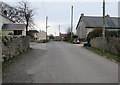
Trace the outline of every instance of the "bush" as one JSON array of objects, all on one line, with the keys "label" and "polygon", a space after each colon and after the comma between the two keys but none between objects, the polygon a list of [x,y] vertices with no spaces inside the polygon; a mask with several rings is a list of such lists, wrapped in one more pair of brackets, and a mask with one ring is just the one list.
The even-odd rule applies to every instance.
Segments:
[{"label": "bush", "polygon": [[83,42],[87,41],[86,40],[85,38],[80,38],[79,40]]},{"label": "bush", "polygon": [[8,35],[14,35],[11,31]]},{"label": "bush", "polygon": [[6,47],[12,40],[12,39],[9,35],[9,39],[7,36],[3,36],[5,37],[2,37],[2,42]]},{"label": "bush", "polygon": [[120,37],[120,34],[119,33],[120,31],[110,31],[106,31],[106,37]]},{"label": "bush", "polygon": [[73,38],[78,38],[78,36],[77,35],[73,35]]},{"label": "bush", "polygon": [[73,36],[72,35],[72,41],[71,39],[71,32],[67,33],[67,36],[66,36],[64,41],[70,42],[73,41],[74,40],[73,37],[78,37],[76,36],[74,36],[73,32],[72,34]]},{"label": "bush", "polygon": [[[91,41],[89,40],[92,39],[96,37],[102,37],[102,28],[97,28],[95,29],[91,32],[89,33],[87,37],[87,41]],[[120,37],[120,31],[110,31],[106,30],[105,32],[105,36],[108,37]]]},{"label": "bush", "polygon": [[101,28],[97,28],[95,29],[91,32],[89,33],[87,37],[87,41],[91,41],[89,40],[92,39],[96,37],[102,37],[102,29]]}]

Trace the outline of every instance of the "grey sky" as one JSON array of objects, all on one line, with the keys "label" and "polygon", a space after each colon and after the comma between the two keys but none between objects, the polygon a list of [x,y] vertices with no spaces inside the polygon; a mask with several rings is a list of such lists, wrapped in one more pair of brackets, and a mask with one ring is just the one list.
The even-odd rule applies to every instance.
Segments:
[{"label": "grey sky", "polygon": [[[35,8],[36,12],[36,14],[34,18],[35,18],[36,28],[38,30],[45,30],[45,17],[48,16],[48,24],[50,27],[48,29],[48,34],[51,34],[58,35],[58,25],[61,25],[61,32],[64,33],[68,30],[67,29],[70,25],[70,20],[71,14],[70,16],[71,11],[71,7],[73,4],[74,8],[74,32],[76,31],[75,28],[79,19],[79,18],[82,12],[86,16],[102,16],[102,2],[45,2],[45,0],[40,1],[42,2],[33,2],[35,1],[30,2],[31,7]],[[118,3],[117,1],[115,2],[107,2],[106,5],[106,14],[108,14],[113,17],[117,17],[118,15]],[[12,3],[14,2],[10,3],[11,5],[15,3]]]}]

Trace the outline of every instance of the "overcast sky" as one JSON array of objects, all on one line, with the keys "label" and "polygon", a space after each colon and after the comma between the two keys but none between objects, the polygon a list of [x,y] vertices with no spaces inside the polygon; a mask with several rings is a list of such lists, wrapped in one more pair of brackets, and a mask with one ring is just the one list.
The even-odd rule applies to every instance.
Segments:
[{"label": "overcast sky", "polygon": [[[65,33],[70,25],[71,10],[71,6],[75,7],[74,8],[74,32],[76,32],[76,30],[75,29],[81,14],[82,13],[84,13],[85,16],[102,16],[102,1],[104,0],[91,0],[91,2],[88,0],[74,0],[74,3],[73,0],[68,0],[70,1],[66,0],[26,0],[30,2],[30,6],[33,8],[35,8],[36,15],[34,16],[34,20],[36,24],[36,26],[35,26],[37,30],[45,30],[45,17],[48,16],[48,24],[50,27],[48,29],[48,34],[58,35],[58,25],[61,25],[61,33]],[[106,14],[108,14],[113,17],[117,17],[118,15],[118,1],[120,0],[106,0]],[[16,2],[14,2],[15,0],[10,0],[6,0],[7,3],[13,6],[15,6]],[[20,0],[16,0],[17,1],[19,1]]]}]

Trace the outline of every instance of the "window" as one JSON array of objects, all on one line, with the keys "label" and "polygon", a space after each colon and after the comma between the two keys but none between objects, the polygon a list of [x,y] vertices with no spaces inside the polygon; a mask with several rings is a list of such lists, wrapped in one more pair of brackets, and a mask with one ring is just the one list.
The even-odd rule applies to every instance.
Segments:
[{"label": "window", "polygon": [[14,35],[22,35],[22,30],[14,30]]}]

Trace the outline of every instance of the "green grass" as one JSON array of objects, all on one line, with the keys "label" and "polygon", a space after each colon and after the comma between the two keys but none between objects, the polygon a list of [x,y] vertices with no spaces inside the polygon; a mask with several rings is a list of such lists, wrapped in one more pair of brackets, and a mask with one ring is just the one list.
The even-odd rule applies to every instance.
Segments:
[{"label": "green grass", "polygon": [[41,41],[35,40],[31,41],[37,43],[41,43]]},{"label": "green grass", "polygon": [[64,41],[64,42],[72,44],[75,44],[73,42],[69,41]]},{"label": "green grass", "polygon": [[46,43],[50,41],[48,40],[46,41],[34,40],[30,42],[39,43]]},{"label": "green grass", "polygon": [[109,59],[112,60],[117,61],[115,62],[119,62],[119,60],[117,59],[119,59],[118,56],[118,55],[107,52],[104,53],[100,50],[96,48],[90,47],[84,47],[102,56],[104,56]]},{"label": "green grass", "polygon": [[29,48],[27,50],[17,56],[13,57],[11,60],[3,61],[2,64],[2,71],[4,72],[12,63],[17,62],[18,59],[24,55],[29,53],[29,52],[33,49]]}]

